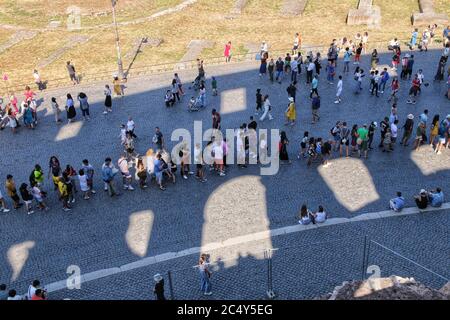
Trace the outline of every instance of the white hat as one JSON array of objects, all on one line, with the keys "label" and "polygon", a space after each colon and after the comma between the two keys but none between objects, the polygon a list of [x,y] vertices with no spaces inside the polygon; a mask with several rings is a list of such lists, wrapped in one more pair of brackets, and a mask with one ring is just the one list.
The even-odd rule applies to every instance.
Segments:
[{"label": "white hat", "polygon": [[407,118],[412,120],[413,118],[414,120],[414,115],[413,114],[409,114],[407,117]]},{"label": "white hat", "polygon": [[406,55],[405,53],[405,57],[409,58],[410,56],[408,53]]},{"label": "white hat", "polygon": [[374,120],[373,124],[376,128],[377,126],[377,122],[375,121]]},{"label": "white hat", "polygon": [[426,192],[426,190],[425,189],[421,189],[420,192],[421,194],[425,194]]},{"label": "white hat", "polygon": [[155,274],[154,277],[154,281],[157,282],[161,281],[163,278],[159,273],[157,274]]},{"label": "white hat", "polygon": [[289,101],[292,102],[294,101],[294,98],[293,97],[289,97]]},{"label": "white hat", "polygon": [[445,117],[448,119],[450,119],[450,114],[449,114]]}]

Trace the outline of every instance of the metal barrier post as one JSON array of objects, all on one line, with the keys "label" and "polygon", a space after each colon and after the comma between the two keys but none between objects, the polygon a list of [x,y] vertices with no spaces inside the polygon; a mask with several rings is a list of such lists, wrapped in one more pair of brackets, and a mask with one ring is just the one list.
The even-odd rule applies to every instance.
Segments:
[{"label": "metal barrier post", "polygon": [[273,250],[269,249],[268,250],[264,252],[266,258],[267,256],[267,272],[268,278],[267,293],[266,291],[267,296],[269,299],[273,299],[275,298],[275,294],[273,290],[272,273],[273,269],[272,268],[272,251]]},{"label": "metal barrier post", "polygon": [[171,300],[175,300],[173,289],[173,285],[171,272],[169,269],[168,274],[169,286],[170,298]]},{"label": "metal barrier post", "polygon": [[361,280],[365,280],[366,270],[366,257],[367,251],[366,253],[367,245],[367,235],[365,235],[364,238],[363,248],[363,252],[362,269]]}]

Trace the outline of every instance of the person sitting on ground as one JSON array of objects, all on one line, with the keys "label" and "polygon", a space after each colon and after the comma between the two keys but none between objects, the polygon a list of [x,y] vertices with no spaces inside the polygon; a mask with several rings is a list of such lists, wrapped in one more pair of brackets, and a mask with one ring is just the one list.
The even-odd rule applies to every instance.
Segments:
[{"label": "person sitting on ground", "polygon": [[38,280],[34,280],[30,286],[29,286],[28,290],[27,299],[32,300],[32,298],[35,294],[38,289],[41,289],[40,281]]},{"label": "person sitting on ground", "polygon": [[300,218],[299,223],[299,224],[306,225],[310,224],[312,221],[314,225],[315,223],[314,217],[311,211],[307,208],[306,204],[303,204],[301,208],[299,218]]},{"label": "person sitting on ground", "polygon": [[435,189],[437,190],[433,190],[429,192],[428,193],[428,198],[431,206],[434,207],[441,207],[444,201],[444,195],[441,189],[439,187]]},{"label": "person sitting on ground", "polygon": [[11,301],[11,300],[15,301],[13,300],[23,300],[22,296],[18,295],[17,294],[16,290],[13,289],[9,290],[9,291],[7,300]]},{"label": "person sitting on ground", "polygon": [[420,194],[415,196],[414,197],[416,204],[419,209],[426,209],[428,205],[428,198],[427,193],[425,189],[421,189]]},{"label": "person sitting on ground", "polygon": [[402,196],[402,194],[401,192],[397,192],[397,196],[389,201],[389,205],[392,210],[396,212],[398,212],[402,210],[404,208],[405,204],[405,200]]},{"label": "person sitting on ground", "polygon": [[320,205],[317,212],[313,214],[314,218],[315,221],[313,222],[321,223],[325,222],[327,218],[327,214],[324,209],[323,206]]}]

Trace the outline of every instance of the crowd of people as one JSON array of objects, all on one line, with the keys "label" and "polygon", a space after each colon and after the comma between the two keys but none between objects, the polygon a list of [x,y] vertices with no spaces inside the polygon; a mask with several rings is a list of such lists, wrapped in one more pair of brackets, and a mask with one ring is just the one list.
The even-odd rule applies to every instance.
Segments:
[{"label": "crowd of people", "polygon": [[[410,52],[404,54],[397,39],[393,39],[387,47],[393,53],[391,73],[396,71],[401,66],[400,76],[391,76],[387,67],[379,68],[380,57],[376,48],[370,54],[371,67],[367,76],[370,95],[378,98],[391,89],[386,100],[391,103],[389,116],[360,124],[339,120],[329,131],[329,137],[313,136],[311,132],[305,131],[294,148],[298,160],[306,159],[307,166],[318,163],[326,167],[332,164],[330,158],[354,156],[367,159],[372,151],[377,129],[380,133],[378,148],[386,154],[398,148],[406,148],[413,140],[412,147],[416,151],[428,144],[437,155],[441,154],[450,148],[450,115],[435,114],[430,122],[427,108],[420,115],[408,114],[405,120],[399,118],[397,108],[401,86],[408,86],[408,103],[415,104],[422,93],[423,87],[429,86],[424,75],[428,70],[414,69],[414,55]],[[216,109],[211,109],[212,126],[217,135],[212,135],[205,149],[199,144],[195,144],[193,153],[186,142],[176,152],[180,159],[179,163],[172,158],[173,153],[169,152],[160,128],[156,127],[152,141],[153,145],[144,155],[136,152],[137,133],[135,124],[131,116],[121,127],[119,136],[123,151],[116,162],[111,156],[106,157],[100,171],[103,189],[112,197],[121,195],[115,181],[120,172],[123,191],[134,191],[137,185],[140,189],[146,189],[153,180],[160,190],[166,190],[167,181],[176,183],[177,171],[185,181],[192,176],[202,183],[207,182],[207,172],[224,177],[231,166],[226,162],[230,151],[229,141],[221,135],[221,116]],[[286,107],[284,113],[286,126],[297,125],[296,97],[300,80],[310,87],[311,115],[311,124],[320,123],[321,96],[319,92],[322,66],[325,60],[326,81],[333,86],[337,80],[334,103],[338,104],[342,102],[345,75],[349,74],[352,60],[355,67],[353,74],[353,94],[362,95],[364,91],[366,73],[361,66],[362,55],[369,52],[368,33],[355,35],[355,40],[344,38],[339,40],[333,39],[324,60],[319,52],[307,52],[304,57],[301,48],[301,36],[296,33],[292,51],[284,57],[275,58],[270,56],[267,43],[261,44],[259,76],[263,78],[268,74],[268,81],[282,84],[284,80],[288,80]],[[33,214],[35,209],[48,210],[47,199],[51,188],[55,191],[64,211],[69,212],[76,202],[76,194],[80,193],[83,200],[89,201],[96,193],[95,182],[96,169],[84,158],[77,167],[70,164],[63,166],[57,156],[50,156],[48,167],[37,164],[31,170],[29,181],[17,184],[12,174],[6,174],[5,189],[14,209],[19,210],[24,204],[28,214]],[[255,114],[235,130],[238,166],[244,168],[255,158],[262,166],[268,152],[268,139],[264,134],[256,135],[257,127],[263,125],[266,119],[273,120],[274,116],[269,96],[262,88],[257,88],[255,98]],[[26,87],[23,102],[19,103],[15,96],[11,95],[8,103],[0,102],[0,130],[9,126],[14,134],[22,126],[33,130],[38,124],[36,95],[30,87]],[[198,59],[198,75],[192,84],[192,89],[199,92],[189,100],[188,111],[207,107],[206,78],[203,61]],[[179,76],[176,72],[164,97],[165,107],[170,108],[181,102],[186,92]],[[438,188],[431,191],[422,190],[415,198],[416,205],[422,210],[429,205],[436,207],[443,204],[443,191]],[[329,216],[321,205],[314,213],[304,203],[299,214],[299,224],[324,223]],[[426,52],[436,33],[436,26],[432,25],[422,33],[422,39],[418,43],[418,31],[414,30],[408,48],[412,51],[417,48]],[[443,50],[440,56],[435,81],[443,80],[450,50],[450,26],[443,31]],[[292,163],[288,149],[291,144],[285,130],[281,130],[278,147],[279,160],[283,165]],[[88,96],[80,91],[76,97],[84,120],[88,122],[91,118]],[[75,122],[77,115],[74,98],[68,92],[65,104],[67,122]],[[107,84],[104,89],[104,114],[112,113],[112,91]],[[393,211],[400,211],[406,203],[399,191],[396,197],[389,202]],[[36,283],[28,297],[32,300],[45,299],[45,291]],[[56,123],[62,123],[62,109],[54,96],[51,101]],[[124,97],[124,83],[116,77],[113,82],[114,95]],[[68,61],[67,68],[73,84],[78,84],[79,80],[72,65]],[[0,191],[0,204],[2,212],[10,212],[7,202]],[[204,270],[202,289],[207,295],[211,292]],[[218,95],[217,78],[211,77],[212,95]],[[231,41],[226,46],[224,54],[227,62],[231,60]],[[12,301],[17,294],[11,289],[8,294]],[[338,60],[341,55],[344,65],[338,68]],[[450,93],[450,71],[449,67],[447,85]],[[154,293],[160,296],[161,290],[156,288]],[[162,278],[155,276],[155,280],[158,284]],[[45,179],[45,167],[50,184]],[[191,166],[194,162],[196,168],[195,172]],[[251,149],[256,145],[258,150]],[[302,77],[303,69],[306,76]]]}]

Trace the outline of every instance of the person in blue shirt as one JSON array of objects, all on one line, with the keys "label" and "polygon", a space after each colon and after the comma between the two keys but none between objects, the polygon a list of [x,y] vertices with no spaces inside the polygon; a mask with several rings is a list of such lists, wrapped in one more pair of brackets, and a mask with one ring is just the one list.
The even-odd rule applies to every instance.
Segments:
[{"label": "person in blue shirt", "polygon": [[410,45],[410,50],[414,50],[414,48],[417,42],[418,34],[418,30],[416,27],[413,32],[412,32],[410,44],[409,47]]},{"label": "person in blue shirt", "polygon": [[386,84],[390,78],[389,73],[387,69],[388,68],[384,68],[382,72],[381,73],[380,91],[380,93],[384,93],[385,88]]},{"label": "person in blue shirt", "polygon": [[392,210],[396,212],[398,212],[402,210],[404,208],[405,204],[405,200],[402,196],[402,194],[401,192],[397,192],[397,196],[389,201],[389,205]]},{"label": "person in blue shirt", "polygon": [[441,189],[439,187],[435,189],[437,190],[430,191],[428,194],[429,200],[432,207],[441,207],[444,201],[444,195]]},{"label": "person in blue shirt", "polygon": [[162,160],[161,159],[161,155],[159,152],[156,156],[156,158],[154,161],[154,173],[156,177],[157,182],[161,190],[165,190],[165,188],[162,183],[163,178],[163,174],[164,168],[163,169],[164,164]]}]

